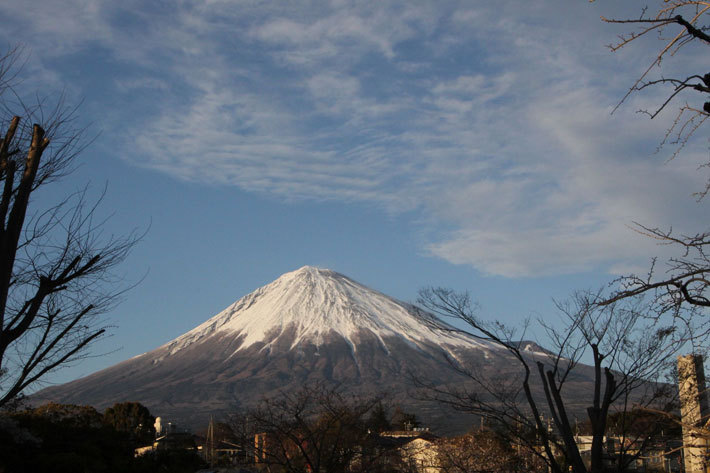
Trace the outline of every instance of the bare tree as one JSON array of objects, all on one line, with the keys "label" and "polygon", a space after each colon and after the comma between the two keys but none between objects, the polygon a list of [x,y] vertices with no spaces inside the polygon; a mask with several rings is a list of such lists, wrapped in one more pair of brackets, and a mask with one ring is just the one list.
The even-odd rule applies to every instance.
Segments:
[{"label": "bare tree", "polygon": [[[709,24],[710,2],[697,0],[665,0],[655,9],[644,8],[638,18],[615,19],[601,18],[607,22],[630,27],[631,31],[619,36],[619,40],[609,46],[613,52],[645,40],[661,42],[658,52],[651,60],[649,66],[635,81],[617,107],[623,104],[630,95],[648,90],[668,89],[661,102],[650,109],[639,111],[654,119],[666,109],[677,106],[674,117],[658,148],[670,145],[673,149],[671,159],[675,158],[706,123],[710,115],[710,74],[699,62],[680,64],[676,60],[681,51],[710,46]],[[678,256],[669,260],[664,268],[659,268],[655,258],[647,275],[630,275],[617,281],[617,290],[608,298],[607,303],[645,293],[654,295],[657,303],[655,312],[668,312],[679,306],[688,306],[696,312],[710,306],[710,260],[707,253],[710,242],[710,233],[705,229],[694,234],[674,234],[672,230],[635,223],[635,229],[663,245],[669,245],[677,249]],[[710,177],[702,190],[696,192],[697,199],[702,200],[710,191]],[[700,170],[710,169],[710,159],[700,166]]]},{"label": "bare tree", "polygon": [[[499,323],[480,320],[468,295],[440,288],[422,290],[419,301],[437,326],[434,315],[464,322],[468,330],[456,329],[497,346],[504,357],[517,367],[517,375],[494,376],[478,371],[477,366],[452,359],[450,364],[473,382],[468,387],[442,388],[417,380],[429,397],[461,410],[482,416],[497,427],[504,438],[557,473],[565,472],[568,466],[576,473],[607,471],[611,459],[617,471],[623,471],[653,440],[651,429],[636,437],[620,423],[621,428],[614,433],[620,438],[620,447],[611,458],[604,449],[604,437],[610,434],[608,423],[609,415],[625,416],[638,406],[662,406],[674,393],[660,382],[661,375],[668,372],[668,361],[682,345],[687,335],[678,327],[661,328],[644,317],[645,307],[638,299],[628,299],[621,303],[599,306],[599,293],[579,293],[568,302],[558,304],[562,319],[553,325],[540,321],[552,343],[552,349],[546,352],[521,340],[525,334]],[[584,455],[577,443],[574,414],[584,408],[591,428],[591,448]],[[592,381],[592,389],[587,391],[572,388],[585,378]]]},{"label": "bare tree", "polygon": [[283,392],[279,396],[263,400],[258,407],[235,415],[232,420],[235,432],[241,432],[245,449],[254,462],[270,471],[301,472],[342,472],[355,470],[364,471],[374,471],[369,462],[371,458],[366,425],[366,418],[382,399],[377,398],[363,399],[352,397],[323,386],[305,387],[297,392]]},{"label": "bare tree", "polygon": [[66,107],[61,97],[53,106],[41,99],[32,107],[21,101],[13,89],[13,66],[20,53],[15,49],[0,59],[0,128],[4,133],[0,146],[0,180],[2,189],[0,197],[0,408],[51,371],[84,356],[89,345],[105,333],[98,315],[113,307],[121,293],[115,284],[119,281],[112,271],[125,257],[137,240],[135,233],[121,238],[103,234],[104,221],[97,218],[97,202],[90,203],[84,188],[42,208],[38,205],[40,190],[68,174],[77,155],[84,149],[86,142],[81,129],[76,127],[76,109]]},{"label": "bare tree", "polygon": [[490,430],[481,430],[454,437],[441,439],[436,442],[437,454],[437,460],[436,465],[441,473],[498,473],[529,472],[536,471],[529,465],[524,465],[522,460],[505,440]]},{"label": "bare tree", "polygon": [[[688,92],[695,94],[692,101],[681,104],[672,123],[662,141],[660,147],[668,144],[675,147],[672,157],[676,157],[697,130],[704,125],[710,114],[710,72],[701,69],[681,76],[671,77],[664,75],[656,76],[655,72],[660,69],[662,64],[678,53],[680,49],[699,42],[706,46],[710,46],[710,37],[707,33],[708,27],[704,22],[710,9],[710,2],[701,0],[666,0],[656,10],[649,13],[648,7],[643,9],[639,18],[633,19],[611,19],[602,17],[604,22],[629,25],[636,29],[620,36],[618,41],[609,45],[611,51],[616,51],[642,39],[652,35],[661,40],[663,45],[648,67],[637,79],[617,106],[617,109],[631,94],[653,87],[668,87],[669,91],[664,100],[652,109],[638,111],[654,119],[672,103]],[[704,196],[710,189],[710,179],[706,187],[698,196]]]},{"label": "bare tree", "polygon": [[[422,291],[420,302],[431,313],[460,320],[465,323],[470,334],[499,346],[520,369],[515,379],[492,378],[459,360],[451,360],[451,364],[471,379],[473,388],[440,389],[419,380],[433,397],[454,407],[484,416],[499,427],[503,435],[516,445],[526,449],[556,472],[566,471],[568,465],[575,473],[604,471],[612,459],[616,470],[621,471],[653,440],[653,428],[633,431],[629,421],[640,408],[659,408],[661,402],[674,394],[660,380],[671,368],[665,364],[688,342],[705,341],[707,333],[696,325],[697,317],[710,307],[710,260],[707,252],[710,244],[710,234],[707,230],[682,236],[653,226],[634,224],[639,232],[680,250],[677,257],[669,259],[664,273],[660,275],[655,258],[647,275],[630,275],[613,281],[613,292],[579,293],[571,301],[558,306],[565,322],[561,327],[541,322],[553,344],[552,351],[544,355],[527,351],[521,333],[496,322],[490,323],[479,319],[468,295],[439,288]],[[682,49],[710,46],[707,21],[710,5],[709,1],[664,0],[656,10],[643,9],[639,18],[602,20],[635,28],[609,47],[614,51],[651,38],[662,42],[657,54],[620,102],[620,107],[631,94],[668,87],[668,92],[654,108],[639,111],[655,120],[664,110],[679,105],[659,148],[673,147],[672,159],[685,148],[710,116],[710,73],[706,70],[685,72],[690,64],[672,66],[677,73],[654,75]],[[575,431],[570,412],[573,401],[585,402],[591,441],[586,460],[575,438]],[[590,371],[583,364],[590,363],[593,388],[586,400],[565,397],[576,377]],[[604,454],[603,437],[612,432],[621,438],[619,448],[613,457]],[[701,201],[710,191],[710,177],[696,196]],[[701,169],[710,168],[709,160],[701,165]],[[543,416],[552,418],[547,426]]]}]

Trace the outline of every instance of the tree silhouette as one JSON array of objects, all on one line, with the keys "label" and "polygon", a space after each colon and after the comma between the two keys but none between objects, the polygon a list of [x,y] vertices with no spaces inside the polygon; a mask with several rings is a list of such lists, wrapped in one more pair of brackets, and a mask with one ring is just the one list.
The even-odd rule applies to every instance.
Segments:
[{"label": "tree silhouette", "polygon": [[119,281],[112,271],[126,256],[137,240],[135,233],[121,238],[103,234],[104,221],[96,218],[97,203],[88,203],[86,189],[77,191],[43,208],[33,205],[33,195],[71,172],[73,161],[87,144],[82,131],[75,126],[75,109],[66,107],[61,97],[51,108],[46,100],[40,100],[33,106],[10,100],[17,97],[12,88],[15,63],[20,53],[16,48],[0,58],[0,130],[4,131],[0,146],[0,316],[0,408],[51,371],[84,355],[88,346],[104,334],[98,315],[114,306],[122,292],[116,285]]},{"label": "tree silhouette", "polygon": [[113,427],[115,430],[128,433],[132,439],[139,444],[145,444],[153,441],[155,430],[154,426],[155,418],[145,406],[137,402],[122,402],[115,404],[105,410],[103,416],[104,422]]}]

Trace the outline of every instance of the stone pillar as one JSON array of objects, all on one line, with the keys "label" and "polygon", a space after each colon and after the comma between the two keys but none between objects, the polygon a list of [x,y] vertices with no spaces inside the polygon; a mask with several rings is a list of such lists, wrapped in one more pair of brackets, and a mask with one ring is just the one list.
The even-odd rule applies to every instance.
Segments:
[{"label": "stone pillar", "polygon": [[704,427],[708,419],[708,403],[702,357],[698,355],[687,355],[678,357],[679,392],[680,396],[683,437],[683,448],[685,468],[685,473],[709,473],[708,462],[708,451],[709,439],[699,431],[697,427]]}]

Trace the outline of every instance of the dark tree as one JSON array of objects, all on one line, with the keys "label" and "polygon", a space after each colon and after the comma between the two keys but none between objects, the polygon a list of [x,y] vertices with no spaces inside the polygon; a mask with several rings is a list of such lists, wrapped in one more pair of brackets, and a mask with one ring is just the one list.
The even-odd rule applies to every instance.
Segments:
[{"label": "dark tree", "polygon": [[118,471],[132,472],[133,450],[125,434],[116,431],[102,422],[102,416],[93,407],[51,403],[37,408],[9,414],[0,415],[0,439],[0,470],[19,473],[108,472]]},{"label": "dark tree", "polygon": [[12,102],[17,95],[12,91],[13,63],[18,57],[18,51],[11,51],[0,59],[0,153],[0,321],[0,408],[51,371],[85,355],[87,347],[105,333],[97,316],[114,306],[121,291],[116,289],[117,279],[112,270],[124,259],[136,240],[135,235],[117,238],[102,233],[103,221],[96,217],[96,204],[87,203],[86,190],[80,190],[42,208],[34,203],[33,195],[71,172],[73,161],[86,145],[82,130],[75,127],[75,109],[67,108],[60,98],[52,108],[45,99],[32,106]]},{"label": "dark tree", "polygon": [[168,472],[175,473],[192,473],[205,466],[196,451],[185,449],[165,449],[135,458],[134,444],[129,433],[116,429],[104,420],[103,416],[92,407],[50,403],[39,407],[11,413],[5,412],[0,414],[0,471],[16,473],[88,473],[105,472],[138,473]]},{"label": "dark tree", "polygon": [[367,420],[366,425],[369,430],[374,433],[378,433],[392,429],[387,407],[382,402],[378,402],[373,408]]},{"label": "dark tree", "polygon": [[415,414],[406,412],[398,405],[392,415],[391,424],[393,429],[398,430],[412,430],[420,426],[420,423]]},{"label": "dark tree", "polygon": [[147,407],[137,402],[124,402],[115,404],[104,411],[103,418],[104,422],[120,432],[127,432],[133,441],[142,444],[150,443],[154,439],[155,431],[154,423],[156,418],[151,414]]}]

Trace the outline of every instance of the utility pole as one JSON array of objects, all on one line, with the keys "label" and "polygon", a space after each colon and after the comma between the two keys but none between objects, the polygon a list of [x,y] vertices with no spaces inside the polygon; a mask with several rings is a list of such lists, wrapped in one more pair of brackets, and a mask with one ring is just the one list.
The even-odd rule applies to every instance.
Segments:
[{"label": "utility pole", "polygon": [[212,415],[210,415],[210,420],[207,431],[207,436],[206,440],[205,449],[206,459],[210,466],[210,467],[214,467],[216,462],[215,460],[216,452],[214,433],[214,419]]}]

